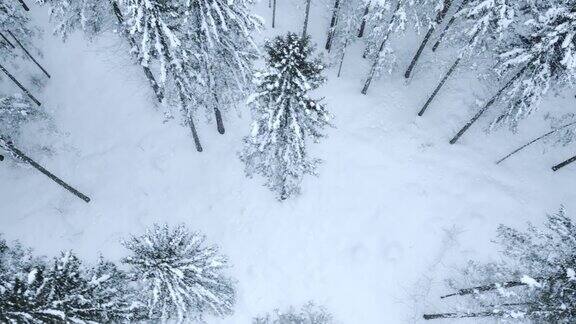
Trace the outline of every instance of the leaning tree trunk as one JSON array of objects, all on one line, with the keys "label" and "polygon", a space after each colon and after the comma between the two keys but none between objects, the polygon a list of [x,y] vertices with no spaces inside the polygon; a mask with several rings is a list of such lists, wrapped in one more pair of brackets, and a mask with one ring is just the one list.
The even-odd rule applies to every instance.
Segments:
[{"label": "leaning tree trunk", "polygon": [[0,136],[0,142],[5,144],[5,147],[7,151],[13,154],[17,157],[21,159],[45,175],[53,181],[87,203],[90,202],[90,198],[85,195],[69,185],[65,182],[47,170],[14,146],[13,143]]},{"label": "leaning tree trunk", "polygon": [[310,10],[311,0],[306,0],[305,18],[304,21],[303,29],[302,38],[305,38],[307,35],[307,31],[309,19],[309,14]]},{"label": "leaning tree trunk", "polygon": [[425,47],[427,43],[431,37],[437,26],[441,23],[450,7],[452,3],[452,0],[444,0],[444,4],[442,10],[438,14],[434,22],[430,27],[418,49],[415,55],[407,69],[405,73],[405,78],[410,78],[411,74]]},{"label": "leaning tree trunk", "polygon": [[0,64],[0,69],[25,93],[36,105],[41,106],[41,104],[25,87],[11,74],[1,65]]},{"label": "leaning tree trunk", "polygon": [[442,41],[450,27],[452,26],[456,19],[456,16],[466,4],[469,0],[463,0],[452,17],[451,18],[446,25],[439,36],[435,44],[433,45],[432,49],[433,53],[438,47]]},{"label": "leaning tree trunk", "polygon": [[555,171],[556,171],[576,161],[576,156],[573,157],[567,160],[552,167],[552,170]]},{"label": "leaning tree trunk", "polygon": [[30,10],[26,3],[25,4],[24,0],[18,0],[24,9],[25,11],[29,11]]},{"label": "leaning tree trunk", "polygon": [[29,52],[23,45],[15,36],[10,30],[7,30],[8,34],[13,38],[18,45],[33,62],[39,68],[40,68],[43,73],[49,78],[51,78],[50,74],[46,71],[46,70]]},{"label": "leaning tree trunk", "polygon": [[[428,107],[447,81],[458,66],[466,52],[470,48],[465,48],[459,55],[456,61],[455,61],[434,90],[432,94],[428,99],[422,109],[418,112],[418,116],[422,116],[424,114]],[[478,30],[471,38],[468,43],[468,47],[473,43],[478,33]]]},{"label": "leaning tree trunk", "polygon": [[399,0],[397,3],[397,6],[389,22],[388,28],[381,43],[375,59],[372,65],[362,90],[361,91],[362,94],[366,95],[372,81],[375,75],[382,53],[389,38],[393,28],[393,24],[394,24],[397,18],[397,14],[401,7],[403,0]]},{"label": "leaning tree trunk", "polygon": [[536,138],[516,149],[505,156],[496,162],[496,164],[500,164],[501,163],[510,157],[514,155],[522,150],[527,147],[551,135],[559,131],[568,127],[576,124],[576,121],[564,125],[559,127],[540,136]]},{"label": "leaning tree trunk", "polygon": [[273,1],[272,14],[272,28],[275,28],[276,14],[277,0],[271,0]]},{"label": "leaning tree trunk", "polygon": [[[508,282],[490,284],[479,286],[469,288],[459,289],[457,292],[442,296],[439,298],[443,299],[456,296],[461,296],[474,294],[480,292],[492,291],[501,288],[510,288],[520,286],[524,286],[528,284],[520,281],[506,281]],[[543,280],[543,278],[533,278],[536,280]]]},{"label": "leaning tree trunk", "polygon": [[0,32],[0,36],[9,46],[10,47],[13,49],[15,49],[15,46],[8,40],[9,39],[5,37],[5,35]]},{"label": "leaning tree trunk", "polygon": [[342,50],[342,54],[340,60],[337,76],[338,77],[340,77],[344,59],[345,57],[348,41],[348,39],[346,39],[343,46]]},{"label": "leaning tree trunk", "polygon": [[494,316],[498,314],[493,311],[482,311],[484,312],[456,313],[448,313],[428,314],[424,314],[423,317],[426,320],[439,319],[462,318],[466,318],[487,317]]},{"label": "leaning tree trunk", "polygon": [[366,24],[370,6],[370,2],[369,1],[366,5],[362,19],[360,27],[358,33],[358,38],[362,38],[364,34]]},{"label": "leaning tree trunk", "polygon": [[325,45],[325,49],[329,52],[330,52],[333,38],[334,36],[336,23],[337,21],[339,10],[340,0],[335,0],[334,5],[333,12],[331,20],[328,34],[326,43]]},{"label": "leaning tree trunk", "polygon": [[[135,40],[130,34],[124,27],[124,18],[116,0],[110,0],[115,15],[121,28],[131,47],[139,52],[139,49]],[[138,54],[134,56],[141,62],[139,62],[143,69],[144,73],[150,84],[157,98],[158,102],[163,103],[164,95],[153,74],[148,66],[141,65],[142,61]]]},{"label": "leaning tree trunk", "polygon": [[189,112],[188,111],[187,122],[190,128],[192,134],[196,149],[198,152],[202,152],[203,150],[195,125],[192,114],[193,113]]},{"label": "leaning tree trunk", "polygon": [[529,63],[525,66],[501,88],[498,91],[478,112],[476,115],[471,118],[461,130],[459,130],[457,134],[450,140],[450,144],[455,144],[464,133],[484,114],[492,105],[498,98],[509,86],[513,84],[513,82],[521,76],[531,63]]}]

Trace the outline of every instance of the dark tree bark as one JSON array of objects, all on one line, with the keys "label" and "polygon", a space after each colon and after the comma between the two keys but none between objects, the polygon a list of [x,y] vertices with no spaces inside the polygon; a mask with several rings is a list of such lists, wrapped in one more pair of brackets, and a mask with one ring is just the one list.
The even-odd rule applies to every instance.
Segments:
[{"label": "dark tree bark", "polygon": [[370,6],[370,2],[369,1],[366,5],[362,19],[358,34],[358,38],[362,38],[364,34],[366,23],[367,18],[369,11]]},{"label": "dark tree bark", "polygon": [[[527,284],[520,281],[509,281],[507,282],[490,284],[479,286],[468,288],[461,289],[454,293],[446,295],[439,297],[442,299],[457,296],[461,296],[473,294],[479,292],[483,292],[495,290],[499,288],[510,288],[520,286],[524,286]],[[535,280],[542,280],[542,278],[535,278]]]},{"label": "dark tree bark", "polygon": [[[135,40],[124,27],[124,18],[122,13],[116,1],[117,0],[109,0],[113,8],[113,11],[118,21],[120,27],[132,48],[139,50]],[[150,84],[154,92],[158,102],[163,103],[164,95],[154,76],[149,67],[139,64],[142,66],[144,73]],[[141,59],[136,54],[136,58],[141,62]]]},{"label": "dark tree bark", "polygon": [[338,77],[340,77],[344,59],[345,57],[347,47],[348,39],[346,39],[342,50],[342,54],[340,60],[337,76]]},{"label": "dark tree bark", "polygon": [[435,20],[434,24],[431,25],[416,53],[405,73],[405,78],[410,78],[411,74],[425,47],[430,38],[435,30],[436,27],[441,23],[450,7],[452,3],[452,0],[444,0],[444,4],[442,10],[438,14]]},{"label": "dark tree bark", "polygon": [[[434,90],[432,94],[428,99],[422,109],[419,111],[418,116],[422,116],[425,112],[435,97],[439,92],[449,78],[459,65],[464,55],[464,52],[462,52],[441,80],[440,82]],[[468,43],[468,45],[471,45],[475,39],[478,33],[477,31],[471,38]]]},{"label": "dark tree bark", "polygon": [[556,171],[576,161],[576,156],[573,157],[567,160],[552,167],[552,170],[555,171]]},{"label": "dark tree bark", "polygon": [[375,59],[372,65],[362,90],[361,91],[362,94],[366,95],[374,76],[376,72],[381,55],[389,38],[392,31],[392,26],[394,22],[395,22],[397,18],[397,14],[401,6],[403,0],[399,0],[396,7],[394,12],[389,22],[388,29],[385,34],[381,43]]},{"label": "dark tree bark", "polygon": [[484,317],[488,317],[498,315],[492,311],[483,311],[485,312],[465,313],[448,313],[428,314],[424,314],[423,317],[426,320],[440,319],[459,318],[467,318]]},{"label": "dark tree bark", "polygon": [[452,26],[456,19],[456,16],[466,4],[469,0],[463,0],[459,6],[454,14],[448,22],[442,31],[433,47],[432,46],[432,51],[435,51],[438,47],[442,41],[450,27]]},{"label": "dark tree bark", "polygon": [[50,74],[46,71],[46,70],[29,52],[23,45],[15,36],[12,32],[8,30],[8,34],[13,38],[18,45],[33,62],[39,68],[40,68],[43,73],[49,78],[51,78]]},{"label": "dark tree bark", "polygon": [[329,52],[330,52],[332,43],[332,40],[334,36],[335,28],[338,17],[339,11],[340,0],[335,0],[329,29],[327,39],[325,46],[325,49]]},{"label": "dark tree bark", "polygon": [[90,202],[90,198],[85,195],[69,185],[65,182],[47,170],[14,146],[12,142],[8,141],[1,137],[0,138],[6,145],[6,149],[17,157],[29,164],[55,182],[73,194],[87,203]]},{"label": "dark tree bark", "polygon": [[41,106],[41,104],[25,87],[11,74],[1,65],[0,64],[0,69],[25,93],[36,105]]},{"label": "dark tree bark", "polygon": [[276,14],[277,0],[271,0],[273,1],[272,16],[272,28],[275,28]]},{"label": "dark tree bark", "polygon": [[29,11],[30,10],[26,3],[25,4],[24,0],[18,0],[24,9],[25,11]]},{"label": "dark tree bark", "polygon": [[202,152],[203,150],[203,148],[200,141],[195,125],[192,115],[192,114],[189,113],[188,116],[188,123],[192,134],[196,149],[198,152]]},{"label": "dark tree bark", "polygon": [[521,76],[530,64],[530,63],[524,67],[501,88],[498,91],[478,112],[475,116],[472,117],[461,130],[459,130],[457,134],[450,140],[450,144],[455,144],[464,133],[484,114],[493,104],[504,91],[517,79]]},{"label": "dark tree bark", "polygon": [[500,164],[501,163],[510,157],[514,155],[522,150],[527,147],[551,135],[559,131],[568,127],[576,124],[576,121],[564,125],[559,127],[540,136],[521,146],[508,154],[496,162],[496,164]]},{"label": "dark tree bark", "polygon": [[305,38],[307,35],[307,31],[309,19],[309,15],[310,11],[311,0],[306,0],[305,18],[304,21],[303,29],[302,38]]},{"label": "dark tree bark", "polygon": [[15,49],[15,46],[8,40],[9,39],[5,37],[5,35],[0,32],[0,36],[9,46],[10,47],[13,49]]},{"label": "dark tree bark", "polygon": [[268,3],[268,7],[271,8],[272,6],[272,0],[269,0]]}]

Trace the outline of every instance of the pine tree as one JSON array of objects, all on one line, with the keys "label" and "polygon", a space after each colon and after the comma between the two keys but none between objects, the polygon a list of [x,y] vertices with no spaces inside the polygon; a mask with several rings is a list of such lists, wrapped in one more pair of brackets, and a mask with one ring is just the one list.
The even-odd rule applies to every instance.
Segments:
[{"label": "pine tree", "polygon": [[334,57],[337,61],[339,66],[338,73],[338,77],[340,76],[343,63],[348,46],[357,41],[358,25],[360,25],[363,18],[364,2],[361,0],[339,2],[337,14],[334,18],[334,25],[330,28],[326,46],[328,50],[334,53]]},{"label": "pine tree", "polygon": [[576,10],[573,4],[566,3],[562,0],[557,0],[546,3],[546,7],[529,11],[535,18],[527,20],[526,24],[529,28],[525,35],[520,33],[503,41],[498,49],[499,63],[496,69],[499,75],[510,75],[509,80],[493,97],[458,133],[450,142],[454,143],[499,99],[503,104],[503,110],[495,121],[494,125],[506,124],[515,130],[520,120],[531,114],[538,106],[543,97],[551,88],[558,92],[573,84],[576,73],[576,58],[575,49],[576,41],[572,36],[576,30]]},{"label": "pine tree", "polygon": [[468,299],[461,309],[452,313],[426,314],[423,318],[432,319],[476,317],[489,317],[510,320],[528,321],[538,323],[573,323],[576,319],[576,256],[576,224],[562,210],[556,214],[547,216],[546,230],[540,230],[531,225],[527,231],[521,231],[501,225],[498,231],[498,242],[503,250],[504,262],[486,264],[472,263],[464,270],[461,276],[451,281],[451,286],[474,286],[471,288],[459,289],[454,293],[442,298],[459,297]]},{"label": "pine tree", "polygon": [[308,303],[299,310],[297,310],[292,307],[283,313],[277,310],[272,313],[259,317],[253,319],[253,324],[329,324],[334,323],[332,316],[322,307],[317,307],[312,303]]},{"label": "pine tree", "polygon": [[29,101],[23,98],[19,95],[5,97],[0,96],[0,135],[15,140],[19,139],[22,129],[27,123],[47,118],[46,113],[35,105],[32,105]]},{"label": "pine tree", "polygon": [[182,225],[171,229],[167,226],[154,225],[143,235],[134,237],[124,242],[124,246],[132,253],[122,261],[131,267],[130,275],[132,280],[136,281],[139,287],[139,297],[148,310],[147,317],[153,320],[182,319],[192,320],[201,319],[206,313],[218,316],[224,316],[230,314],[235,300],[235,291],[231,281],[225,276],[223,272],[227,265],[227,259],[219,253],[216,246],[205,246],[205,237],[197,233],[191,233]]},{"label": "pine tree", "polygon": [[314,50],[309,44],[309,39],[299,37],[292,32],[283,37],[278,37],[265,44],[267,69],[257,75],[257,90],[250,101],[253,111],[253,122],[251,135],[244,139],[245,146],[240,156],[246,167],[246,172],[249,177],[256,173],[266,177],[266,186],[276,193],[281,201],[299,192],[302,179],[305,174],[316,174],[316,168],[320,161],[309,157],[306,146],[308,138],[316,141],[323,136],[322,130],[329,124],[330,116],[325,107],[316,100],[309,97],[308,92],[317,88],[325,81],[321,74],[324,68],[319,60],[310,58]]}]

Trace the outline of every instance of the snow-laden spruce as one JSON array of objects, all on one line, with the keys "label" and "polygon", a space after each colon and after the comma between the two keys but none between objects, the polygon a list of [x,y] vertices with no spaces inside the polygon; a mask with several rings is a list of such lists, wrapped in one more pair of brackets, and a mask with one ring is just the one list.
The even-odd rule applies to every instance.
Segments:
[{"label": "snow-laden spruce", "polygon": [[75,255],[69,252],[62,253],[59,257],[47,262],[32,256],[30,250],[24,248],[17,244],[10,246],[2,241],[0,245],[0,321],[6,323],[96,323],[129,321],[135,308],[128,301],[130,294],[127,289],[121,272],[112,264],[102,260],[93,268],[85,267]]},{"label": "snow-laden spruce", "polygon": [[140,236],[135,236],[124,242],[124,246],[131,251],[131,255],[122,261],[130,267],[130,279],[137,282],[139,293],[139,300],[147,306],[147,317],[154,320],[183,319],[190,321],[202,319],[205,314],[209,314],[222,317],[231,313],[235,300],[235,290],[231,280],[223,274],[228,265],[226,257],[220,254],[216,246],[205,246],[205,237],[197,233],[191,233],[182,225],[172,228],[166,226],[154,225],[144,234]]},{"label": "snow-laden spruce", "polygon": [[451,280],[449,285],[457,291],[442,298],[460,298],[462,302],[456,311],[450,313],[430,314],[424,316],[428,319],[479,317],[490,317],[513,321],[541,323],[574,323],[576,319],[576,224],[573,219],[566,215],[563,209],[556,214],[548,216],[544,231],[530,225],[528,230],[522,231],[502,225],[498,231],[498,241],[504,258],[502,262],[484,264],[472,262],[465,268],[460,276]]},{"label": "snow-laden spruce", "polygon": [[329,125],[330,115],[324,106],[316,99],[310,97],[308,93],[323,84],[325,80],[321,74],[324,68],[320,60],[311,58],[313,51],[308,38],[302,38],[292,33],[265,43],[267,69],[257,74],[257,91],[249,100],[253,113],[253,122],[250,136],[244,139],[245,146],[240,156],[246,167],[246,175],[260,174],[266,179],[266,186],[276,193],[280,201],[299,193],[302,179],[307,174],[315,174],[320,160],[308,156],[307,141],[318,141],[323,135],[324,128]]},{"label": "snow-laden spruce", "polygon": [[299,310],[296,310],[293,306],[287,310],[282,312],[276,309],[273,313],[259,317],[253,319],[253,324],[330,324],[335,323],[333,320],[332,315],[327,312],[325,308],[316,306],[312,303],[308,303]]}]

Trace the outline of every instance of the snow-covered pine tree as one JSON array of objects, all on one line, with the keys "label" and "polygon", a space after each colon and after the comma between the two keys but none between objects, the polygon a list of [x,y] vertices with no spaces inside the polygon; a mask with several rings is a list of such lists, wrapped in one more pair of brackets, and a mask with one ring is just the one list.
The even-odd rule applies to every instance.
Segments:
[{"label": "snow-covered pine tree", "polygon": [[253,324],[330,324],[334,323],[332,315],[327,312],[325,308],[316,306],[312,303],[308,303],[299,310],[296,310],[293,306],[283,313],[277,310],[270,314],[254,318]]},{"label": "snow-covered pine tree", "polygon": [[462,275],[450,281],[450,286],[458,290],[454,293],[442,298],[454,298],[459,297],[466,300],[456,312],[437,314],[425,314],[426,319],[462,318],[469,317],[488,317],[511,321],[515,320],[539,323],[572,323],[576,321],[576,244],[576,225],[573,220],[565,214],[563,209],[556,214],[547,216],[546,230],[541,230],[531,225],[526,232],[501,225],[498,231],[498,241],[505,260],[500,263],[481,264],[472,262],[463,270]]},{"label": "snow-covered pine tree", "polygon": [[192,54],[189,59],[197,60],[198,85],[195,91],[196,102],[215,114],[218,130],[223,135],[224,128],[221,111],[225,111],[247,97],[252,84],[253,62],[258,57],[258,49],[252,37],[254,32],[263,26],[262,19],[250,13],[250,8],[253,4],[253,0],[239,0],[235,1],[215,0],[187,0],[186,22],[189,29],[183,41],[188,49]]},{"label": "snow-covered pine tree", "polygon": [[357,40],[358,26],[360,25],[363,18],[363,14],[365,4],[363,0],[350,0],[348,1],[344,1],[338,4],[338,11],[335,9],[334,25],[330,29],[326,45],[326,49],[332,52],[335,60],[337,60],[339,67],[338,72],[338,76],[340,76],[343,63],[348,46]]},{"label": "snow-covered pine tree", "polygon": [[230,314],[235,301],[235,290],[231,280],[225,276],[224,271],[227,266],[227,259],[220,254],[217,246],[205,246],[205,237],[197,233],[191,233],[182,225],[171,229],[166,225],[154,225],[144,234],[140,236],[135,236],[124,242],[124,246],[131,251],[131,255],[122,261],[131,267],[130,274],[131,279],[137,282],[140,300],[148,309],[148,317],[153,320],[161,320],[174,319],[201,320],[204,314],[209,314],[223,317]]},{"label": "snow-covered pine tree", "polygon": [[329,123],[330,115],[320,101],[309,97],[308,92],[317,88],[325,81],[321,73],[324,68],[320,60],[311,58],[314,49],[310,46],[308,38],[301,38],[295,34],[289,33],[285,36],[279,37],[265,43],[267,69],[257,74],[257,89],[250,101],[253,112],[252,134],[244,139],[245,146],[240,156],[246,167],[246,172],[249,177],[256,173],[266,178],[266,186],[276,193],[280,201],[299,193],[303,176],[307,174],[316,174],[316,168],[320,161],[310,157],[306,145],[309,139],[316,141],[323,136],[323,130]]},{"label": "snow-covered pine tree", "polygon": [[506,124],[514,130],[517,126],[520,120],[531,114],[537,107],[543,97],[551,88],[556,92],[560,92],[573,84],[576,76],[576,40],[573,36],[576,31],[576,5],[569,1],[555,0],[546,2],[544,6],[529,6],[530,12],[534,17],[526,22],[527,32],[520,32],[514,37],[509,37],[501,42],[498,49],[499,63],[496,68],[499,75],[510,75],[509,80],[452,139],[450,143],[455,143],[499,98],[503,104],[503,110],[492,125]]},{"label": "snow-covered pine tree", "polygon": [[528,5],[526,0],[466,0],[462,2],[458,12],[456,12],[453,18],[461,17],[458,24],[453,28],[447,32],[447,37],[451,40],[456,40],[455,45],[459,47],[459,53],[456,59],[444,75],[418,114],[422,116],[434,99],[451,76],[455,72],[462,61],[470,57],[478,57],[484,55],[488,52],[492,53],[493,49],[498,46],[499,42],[510,37],[514,37],[516,29],[523,21],[520,16],[522,9]]},{"label": "snow-covered pine tree", "polygon": [[0,96],[0,135],[16,141],[20,138],[22,128],[26,123],[46,118],[45,112],[24,98],[20,95],[10,96]]}]

